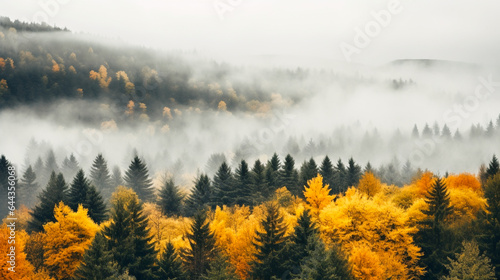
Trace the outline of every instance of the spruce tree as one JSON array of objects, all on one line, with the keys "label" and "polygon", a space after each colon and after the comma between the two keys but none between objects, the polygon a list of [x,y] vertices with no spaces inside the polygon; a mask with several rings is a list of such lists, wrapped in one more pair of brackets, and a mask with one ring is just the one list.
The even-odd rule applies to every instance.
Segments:
[{"label": "spruce tree", "polygon": [[213,180],[213,185],[215,197],[214,196],[214,201],[218,206],[226,205],[230,206],[235,204],[234,197],[235,199],[235,189],[234,184],[235,184],[231,169],[226,162],[223,162],[216,173]]},{"label": "spruce tree", "polygon": [[143,212],[143,207],[136,194],[131,197],[119,197],[113,204],[111,219],[111,223],[103,229],[103,233],[107,241],[107,246],[111,251],[113,258],[117,263],[119,270],[119,274],[127,272],[138,279],[154,279],[157,270],[156,261],[156,253],[150,232],[148,226],[147,216]]},{"label": "spruce tree", "polygon": [[20,203],[25,205],[28,207],[32,207],[35,202],[35,195],[39,190],[39,186],[36,180],[36,175],[31,165],[30,164],[23,174],[21,181],[19,185],[18,191],[20,199]]},{"label": "spruce tree", "polygon": [[228,259],[228,257],[220,253],[216,255],[214,260],[210,263],[209,268],[206,274],[201,277],[201,279],[206,280],[237,280],[239,279],[236,274],[235,269],[231,264]]},{"label": "spruce tree", "polygon": [[251,180],[250,171],[248,165],[245,160],[242,160],[239,165],[235,172],[235,193],[234,197],[235,199],[235,203],[239,205],[251,205]]},{"label": "spruce tree", "polygon": [[137,156],[135,156],[125,174],[124,182],[126,186],[132,188],[137,194],[139,198],[144,201],[149,202],[154,200],[154,190],[152,186],[152,181],[149,177],[148,170],[145,163]]},{"label": "spruce tree", "polygon": [[433,133],[431,129],[427,123],[426,123],[424,128],[422,132],[422,137],[425,138],[431,138],[433,137]]},{"label": "spruce tree", "polygon": [[335,184],[334,177],[335,175],[333,165],[331,161],[328,156],[325,156],[325,157],[321,165],[319,172],[323,179],[324,184],[328,184],[330,188],[330,195],[334,194],[335,193],[333,189],[334,187],[334,182]]},{"label": "spruce tree", "polygon": [[211,207],[212,205],[213,193],[211,184],[210,180],[206,174],[200,174],[198,178],[195,181],[195,185],[190,194],[186,200],[185,207],[185,211],[187,216],[192,216],[196,213],[207,207]]},{"label": "spruce tree", "polygon": [[263,231],[257,231],[254,243],[257,252],[255,255],[255,259],[251,264],[252,269],[251,274],[254,279],[270,280],[273,277],[281,277],[285,272],[285,268],[283,264],[285,260],[284,256],[286,225],[283,217],[280,213],[279,206],[273,203],[266,204],[265,217],[260,223]]},{"label": "spruce tree", "polygon": [[453,236],[447,224],[447,218],[452,212],[454,207],[450,205],[449,194],[443,179],[437,178],[436,182],[434,183],[426,196],[425,201],[428,206],[428,210],[421,210],[427,216],[420,224],[420,229],[415,242],[421,247],[424,254],[421,259],[422,264],[427,268],[426,279],[438,279],[443,276],[445,267],[444,266],[447,262],[447,258],[451,256],[453,247]]},{"label": "spruce tree", "polygon": [[312,157],[311,157],[309,161],[303,163],[300,170],[299,189],[298,196],[303,197],[304,186],[306,186],[308,181],[317,176],[317,175],[319,171],[317,167],[316,163]]},{"label": "spruce tree", "polygon": [[191,279],[195,280],[200,279],[202,275],[206,273],[209,268],[209,265],[216,255],[215,239],[213,233],[210,231],[209,224],[206,220],[206,214],[203,212],[198,212],[195,216],[190,230],[186,235],[190,246],[181,250],[181,256],[185,265],[188,270]]},{"label": "spruce tree", "polygon": [[275,153],[274,153],[270,160],[267,162],[266,167],[266,178],[271,192],[273,192],[277,189],[283,186],[280,186],[279,172],[280,166],[281,168],[281,163],[277,154]]},{"label": "spruce tree", "polygon": [[120,186],[124,184],[121,172],[119,167],[117,166],[116,166],[113,168],[111,180],[112,187],[113,191],[117,186]]},{"label": "spruce tree", "polygon": [[497,159],[496,155],[493,155],[493,157],[486,171],[487,175],[487,179],[491,178],[496,175],[499,171],[500,170],[499,163],[498,159]]},{"label": "spruce tree", "polygon": [[96,223],[101,223],[106,220],[108,216],[107,213],[106,205],[103,198],[97,189],[94,185],[90,185],[87,193],[86,200],[83,206],[88,209],[88,214],[91,219]]},{"label": "spruce tree", "polygon": [[84,208],[88,209],[88,216],[96,223],[100,223],[104,221],[107,217],[106,212],[106,207],[102,197],[95,187],[95,186],[90,184],[90,181],[86,178],[84,173],[81,168],[77,173],[70,186],[68,194],[68,206],[72,208],[74,212],[78,209],[78,205],[81,204]]},{"label": "spruce tree", "polygon": [[291,193],[295,195],[299,195],[301,187],[300,189],[298,183],[299,177],[298,172],[295,168],[295,161],[289,153],[285,158],[282,168],[280,171],[280,176],[279,176],[281,181],[280,185],[283,186],[287,187],[287,188]]},{"label": "spruce tree", "polygon": [[417,125],[415,124],[412,131],[412,138],[414,139],[418,139],[420,136]]},{"label": "spruce tree", "polygon": [[114,189],[110,173],[107,165],[107,161],[104,159],[103,155],[99,153],[94,160],[90,170],[90,178],[92,182],[101,193],[104,199],[107,200],[111,197],[111,195]]},{"label": "spruce tree", "polygon": [[158,203],[163,214],[171,216],[174,215],[179,215],[182,206],[182,202],[185,196],[180,192],[179,188],[175,184],[173,178],[169,178],[171,179],[166,180],[163,186],[160,191],[159,196],[159,201]]},{"label": "spruce tree", "polygon": [[158,275],[159,279],[172,280],[182,280],[187,279],[184,271],[182,266],[182,262],[175,249],[172,243],[168,242],[160,258],[158,268]]},{"label": "spruce tree", "polygon": [[252,169],[250,173],[251,185],[251,192],[252,204],[257,205],[267,200],[271,195],[271,191],[268,185],[266,177],[266,171],[264,166],[260,160],[256,160]]},{"label": "spruce tree", "polygon": [[497,279],[500,279],[500,172],[488,181],[484,187],[484,196],[487,201],[487,210],[484,214],[482,235],[482,246],[486,249],[486,253],[495,267]]},{"label": "spruce tree", "polygon": [[287,250],[288,262],[286,263],[287,269],[293,274],[297,274],[300,270],[300,266],[304,259],[309,256],[310,250],[309,242],[311,236],[315,236],[319,234],[319,231],[316,225],[312,220],[309,210],[307,209],[300,215],[297,221],[297,225],[295,226],[293,235],[290,237],[290,241],[287,245]]},{"label": "spruce tree", "polygon": [[119,278],[118,267],[112,256],[112,254],[107,247],[107,243],[105,237],[101,233],[97,233],[90,247],[85,252],[82,262],[75,272],[74,275],[74,280],[85,280],[89,279],[98,280],[111,280]]},{"label": "spruce tree", "polygon": [[70,158],[67,157],[63,160],[62,167],[61,169],[64,177],[67,178],[72,178],[76,175],[80,168],[79,169],[79,164],[74,155],[72,154],[68,157]]},{"label": "spruce tree", "polygon": [[334,168],[335,172],[334,180],[335,182],[332,189],[334,190],[337,195],[346,191],[348,186],[347,181],[347,171],[341,159],[340,158],[337,162],[335,169]]},{"label": "spruce tree", "polygon": [[38,232],[43,230],[43,225],[48,222],[55,222],[54,211],[55,206],[61,201],[66,204],[68,204],[67,194],[68,190],[68,187],[66,183],[62,174],[60,172],[57,176],[55,172],[52,172],[48,183],[45,190],[39,195],[39,199],[40,203],[37,205],[35,207],[31,213],[31,219],[28,223],[28,231],[31,232],[33,231]]},{"label": "spruce tree", "polygon": [[361,175],[361,167],[355,163],[352,157],[348,160],[347,174],[346,178],[347,182],[347,187],[356,186],[358,185]]}]

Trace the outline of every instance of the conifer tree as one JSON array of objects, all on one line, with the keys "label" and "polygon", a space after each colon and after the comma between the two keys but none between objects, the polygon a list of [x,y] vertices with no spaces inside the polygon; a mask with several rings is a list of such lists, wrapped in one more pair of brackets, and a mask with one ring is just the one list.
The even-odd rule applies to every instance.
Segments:
[{"label": "conifer tree", "polygon": [[235,191],[234,184],[235,184],[231,169],[226,162],[223,162],[216,173],[213,180],[213,187],[215,196],[214,201],[218,206],[226,205],[230,206],[235,204],[234,197],[235,199]]},{"label": "conifer tree", "polygon": [[496,276],[498,279],[500,276],[500,172],[488,181],[484,187],[484,196],[487,201],[487,210],[484,214],[482,236],[482,245],[486,250],[486,255],[490,258],[493,265],[495,266]]},{"label": "conifer tree", "polygon": [[347,171],[341,159],[339,159],[334,170],[335,170],[335,174],[334,179],[335,183],[334,183],[332,188],[335,192],[337,194],[344,193],[347,189]]},{"label": "conifer tree", "polygon": [[140,199],[147,202],[153,201],[154,197],[154,190],[152,186],[152,181],[149,177],[148,170],[145,163],[137,156],[135,156],[125,174],[124,182],[127,187],[129,187],[136,192],[139,198]]},{"label": "conifer tree", "polygon": [[67,197],[68,187],[66,183],[62,174],[60,172],[57,176],[55,172],[52,172],[48,183],[46,187],[39,196],[40,204],[35,206],[35,207],[31,213],[31,219],[28,223],[28,232],[34,231],[38,232],[43,230],[43,225],[48,222],[55,222],[54,211],[55,206],[61,202],[66,203],[67,205],[68,201]]},{"label": "conifer tree", "polygon": [[85,203],[83,204],[86,209],[87,207],[89,217],[96,223],[101,223],[106,220],[108,216],[107,213],[106,205],[103,198],[99,192],[94,185],[90,185],[86,197]]},{"label": "conifer tree", "polygon": [[239,165],[235,172],[235,196],[234,194],[235,203],[239,205],[251,205],[251,200],[252,202],[251,196],[252,192],[251,191],[251,180],[250,171],[248,165],[245,160],[242,160]]},{"label": "conifer tree", "polygon": [[487,179],[491,178],[496,175],[499,171],[500,170],[499,163],[498,159],[497,159],[496,155],[493,155],[493,157],[486,171],[487,175]]},{"label": "conifer tree", "polygon": [[158,276],[160,279],[171,280],[182,280],[187,279],[184,271],[182,266],[182,262],[175,249],[172,243],[168,242],[163,253],[162,254],[159,261]]},{"label": "conifer tree", "polygon": [[206,174],[200,174],[198,178],[195,181],[195,185],[193,189],[187,199],[185,205],[186,209],[185,211],[187,216],[193,216],[194,214],[207,207],[211,207],[212,205],[213,193],[211,184],[209,179]]},{"label": "conifer tree", "polygon": [[111,193],[113,192],[113,186],[110,173],[107,165],[107,161],[106,161],[101,153],[99,153],[94,160],[90,170],[90,178],[92,182],[101,193],[104,199],[107,200],[111,197]]},{"label": "conifer tree", "polygon": [[88,209],[88,214],[91,219],[96,223],[100,223],[106,219],[106,207],[102,197],[95,187],[95,186],[90,184],[90,181],[86,178],[84,173],[82,169],[80,169],[73,180],[70,186],[68,194],[68,206],[75,212],[80,204],[85,208]]},{"label": "conifer tree", "polygon": [[415,124],[412,131],[412,138],[414,139],[418,139],[420,136],[417,125]]},{"label": "conifer tree", "polygon": [[163,214],[171,216],[172,215],[176,215],[180,214],[180,211],[182,206],[182,202],[185,196],[180,192],[179,188],[175,184],[173,178],[169,178],[171,179],[166,180],[163,186],[160,191],[159,197],[159,201],[158,203],[161,209]]},{"label": "conifer tree", "polygon": [[202,275],[206,273],[209,268],[210,262],[213,261],[216,255],[215,239],[213,233],[210,231],[209,224],[206,220],[206,214],[203,212],[198,212],[195,216],[190,230],[186,235],[190,246],[181,250],[181,256],[185,265],[188,270],[191,279],[195,280],[200,279]]},{"label": "conifer tree", "polygon": [[39,186],[36,180],[36,175],[31,165],[29,165],[25,172],[24,172],[19,185],[18,191],[20,199],[20,202],[28,207],[30,207],[34,204],[35,200],[35,195],[39,190]]},{"label": "conifer tree", "polygon": [[321,165],[319,172],[322,176],[325,184],[328,184],[330,187],[330,194],[334,194],[333,187],[335,182],[334,181],[334,177],[335,175],[333,165],[331,161],[328,156],[325,156],[325,157]]},{"label": "conifer tree", "polygon": [[318,169],[316,163],[312,157],[311,157],[309,161],[305,161],[302,165],[300,171],[299,187],[299,191],[298,196],[303,197],[304,186],[307,185],[307,182],[318,175]]},{"label": "conifer tree", "polygon": [[108,249],[105,237],[101,233],[97,233],[90,247],[85,252],[82,262],[75,272],[74,277],[75,280],[85,280],[89,279],[100,280],[111,280],[119,278],[118,267],[111,253]]},{"label": "conifer tree", "polygon": [[456,253],[454,259],[449,258],[450,264],[445,265],[449,272],[448,276],[442,278],[444,280],[468,279],[481,280],[492,280],[496,279],[494,269],[490,263],[489,258],[484,255],[480,255],[479,247],[476,242],[464,242],[462,244],[462,250],[460,253]]},{"label": "conifer tree", "polygon": [[120,186],[124,184],[124,183],[120,169],[117,165],[113,169],[112,173],[111,182],[112,186],[111,184],[113,190],[118,186]]},{"label": "conifer tree", "polygon": [[299,177],[298,172],[295,168],[295,161],[289,153],[285,158],[282,168],[280,171],[280,178],[281,182],[280,185],[283,186],[287,187],[287,188],[291,193],[295,195],[299,195],[301,188],[301,186],[299,189],[298,181]]},{"label": "conifer tree", "polygon": [[266,177],[266,171],[264,166],[260,160],[256,160],[252,169],[250,173],[251,187],[252,204],[257,205],[268,199],[271,195],[271,190],[268,185]]},{"label": "conifer tree", "polygon": [[314,235],[318,235],[319,231],[315,223],[312,221],[309,209],[306,209],[299,217],[297,221],[297,225],[295,226],[293,235],[290,237],[290,241],[288,245],[287,243],[286,253],[287,251],[288,261],[286,265],[289,272],[297,274],[300,270],[300,266],[304,259],[309,256],[310,249],[309,246],[310,237]]},{"label": "conifer tree", "polygon": [[79,164],[74,155],[72,153],[70,156],[65,158],[63,161],[61,170],[65,178],[72,178],[76,175],[80,168],[79,169]]},{"label": "conifer tree", "polygon": [[262,231],[257,230],[255,242],[253,243],[256,249],[255,259],[251,264],[252,269],[251,273],[254,279],[270,280],[273,277],[281,277],[285,271],[285,267],[282,265],[284,262],[284,256],[286,225],[283,217],[280,213],[279,206],[273,203],[266,204],[265,216],[264,219],[260,222]]},{"label": "conifer tree", "polygon": [[210,266],[206,274],[201,277],[201,279],[206,280],[237,280],[239,279],[236,274],[234,267],[228,262],[228,257],[218,253],[215,258],[210,264]]},{"label": "conifer tree", "polygon": [[45,163],[45,172],[46,174],[50,174],[53,172],[59,173],[59,167],[56,160],[55,155],[52,149],[48,151],[47,156]]},{"label": "conifer tree", "polygon": [[355,163],[352,157],[351,157],[348,162],[347,173],[347,187],[356,186],[358,185],[359,180],[361,176],[361,167]]},{"label": "conifer tree", "polygon": [[275,153],[274,153],[270,160],[267,162],[266,167],[266,176],[269,187],[271,191],[272,192],[273,192],[277,189],[282,186],[278,185],[280,184],[279,174],[279,170],[281,166],[281,163],[277,154]]}]

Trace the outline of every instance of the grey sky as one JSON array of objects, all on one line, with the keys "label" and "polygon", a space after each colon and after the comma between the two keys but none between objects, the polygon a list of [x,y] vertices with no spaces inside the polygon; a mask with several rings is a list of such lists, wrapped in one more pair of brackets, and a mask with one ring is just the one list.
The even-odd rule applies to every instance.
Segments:
[{"label": "grey sky", "polygon": [[[149,0],[134,1],[130,0],[110,1],[84,0],[1,0],[1,14],[16,19],[35,21],[45,18],[49,23],[67,27],[73,31],[89,33],[107,37],[117,37],[136,44],[166,49],[194,49],[214,55],[232,57],[258,55],[279,55],[291,57],[347,61],[339,46],[343,42],[354,46],[355,28],[364,29],[373,18],[372,12],[387,10],[390,0],[327,1],[323,0]],[[478,1],[434,1],[428,0],[410,1],[400,0],[400,13],[391,15],[391,20],[369,42],[350,57],[352,62],[367,64],[380,64],[398,58],[426,58],[454,60],[487,64],[500,64],[500,56],[496,55],[500,47],[500,38],[495,30],[500,24],[500,2],[492,0]]]}]

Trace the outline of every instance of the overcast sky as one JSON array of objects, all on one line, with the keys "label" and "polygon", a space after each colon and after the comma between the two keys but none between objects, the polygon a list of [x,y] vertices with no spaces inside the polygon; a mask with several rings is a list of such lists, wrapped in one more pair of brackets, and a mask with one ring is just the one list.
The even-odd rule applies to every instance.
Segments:
[{"label": "overcast sky", "polygon": [[[402,58],[421,58],[442,59],[500,65],[500,39],[497,29],[500,25],[500,2],[494,0],[474,1],[455,0],[451,1],[416,0],[412,1],[396,1],[394,10],[388,9],[391,1],[369,0],[309,0],[135,0],[0,0],[1,8],[0,14],[11,18],[32,21],[47,20],[49,24],[67,27],[73,31],[109,37],[116,37],[141,45],[164,49],[196,50],[216,55],[231,57],[261,55],[277,55],[304,58],[346,61],[375,65]],[[368,27],[376,34],[368,37],[370,41],[361,47],[355,45],[356,29],[364,30]],[[390,21],[382,26],[373,22],[373,13],[382,10],[391,14]],[[356,51],[347,56],[340,50],[342,45],[356,47]]]}]

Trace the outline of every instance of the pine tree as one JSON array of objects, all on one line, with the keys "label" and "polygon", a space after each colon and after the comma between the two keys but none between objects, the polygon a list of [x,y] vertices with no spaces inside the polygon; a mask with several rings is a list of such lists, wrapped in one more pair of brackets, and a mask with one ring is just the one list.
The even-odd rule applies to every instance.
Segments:
[{"label": "pine tree", "polygon": [[365,167],[363,171],[363,173],[373,173],[374,171],[372,166],[370,162],[368,162]]},{"label": "pine tree", "polygon": [[285,158],[284,163],[281,170],[280,171],[280,176],[279,176],[281,181],[280,185],[283,186],[287,187],[287,188],[291,193],[295,195],[299,195],[301,188],[299,188],[298,181],[299,177],[298,172],[295,168],[295,161],[292,156],[289,153]]},{"label": "pine tree", "polygon": [[482,233],[483,233],[481,245],[486,249],[486,254],[491,260],[493,265],[495,266],[497,279],[500,279],[500,172],[488,181],[484,187],[484,196],[487,201],[487,210],[484,214],[484,217]]},{"label": "pine tree", "polygon": [[76,211],[80,203],[84,208],[88,209],[88,216],[96,223],[100,223],[104,221],[107,217],[106,212],[106,207],[102,197],[95,187],[95,186],[90,184],[90,181],[86,178],[84,173],[82,169],[80,169],[73,180],[70,186],[68,194],[68,206],[71,207],[73,211]]},{"label": "pine tree", "polygon": [[35,195],[39,190],[39,186],[36,180],[36,175],[31,165],[29,165],[25,172],[24,172],[20,183],[18,189],[20,199],[20,203],[30,207],[34,204],[35,200]]},{"label": "pine tree", "polygon": [[441,134],[441,137],[447,140],[451,139],[451,132],[447,125],[445,124],[443,127]]},{"label": "pine tree", "polygon": [[62,174],[60,172],[57,176],[55,172],[52,172],[48,183],[45,190],[39,195],[40,204],[35,206],[34,210],[30,213],[32,217],[28,224],[28,231],[31,232],[33,231],[38,232],[43,230],[43,225],[48,222],[55,222],[54,211],[55,206],[61,201],[66,204],[68,203],[67,195],[68,187],[66,183]]},{"label": "pine tree", "polygon": [[499,162],[496,156],[497,155],[493,155],[493,157],[486,171],[487,175],[487,179],[491,178],[496,175],[499,171],[500,170],[499,166]]},{"label": "pine tree", "polygon": [[235,203],[239,205],[251,205],[251,178],[249,169],[248,165],[245,160],[242,160],[239,165],[235,172]]},{"label": "pine tree", "polygon": [[318,172],[318,169],[316,163],[313,158],[310,158],[310,160],[303,163],[300,169],[299,190],[299,194],[298,192],[299,197],[303,197],[304,186],[306,186],[308,181],[317,176]]},{"label": "pine tree", "polygon": [[479,247],[476,242],[465,242],[461,243],[463,248],[461,253],[456,253],[454,260],[449,257],[450,265],[445,265],[450,274],[442,279],[444,280],[468,279],[481,280],[496,280],[494,269],[490,263],[489,258],[484,255],[480,255]]},{"label": "pine tree", "polygon": [[206,274],[201,277],[201,279],[206,280],[237,280],[239,279],[236,274],[234,267],[228,262],[228,257],[219,253],[211,263],[209,268]]},{"label": "pine tree", "polygon": [[85,252],[82,262],[75,272],[74,275],[74,280],[85,280],[89,279],[100,280],[110,280],[117,279],[119,275],[118,272],[118,267],[111,253],[108,249],[105,237],[101,233],[97,233],[90,247]]},{"label": "pine tree", "polygon": [[267,162],[266,167],[266,178],[271,192],[273,192],[280,187],[282,187],[280,185],[279,170],[281,166],[281,163],[277,154],[275,153],[274,153],[270,160]]},{"label": "pine tree", "polygon": [[310,252],[309,249],[309,245],[310,237],[314,235],[318,235],[319,231],[315,223],[312,221],[310,213],[307,208],[299,217],[297,221],[297,225],[295,226],[293,235],[291,236],[289,244],[287,244],[286,254],[289,259],[286,265],[289,272],[297,274],[300,270],[300,265],[306,257],[308,257]]},{"label": "pine tree", "polygon": [[358,185],[359,180],[361,176],[361,167],[355,163],[352,157],[351,157],[348,162],[347,173],[346,179],[347,183],[347,187],[356,186]]},{"label": "pine tree", "polygon": [[234,200],[235,196],[234,179],[232,174],[231,169],[226,162],[223,162],[216,173],[213,180],[213,187],[215,196],[214,201],[218,206],[226,205],[230,206],[235,204]]},{"label": "pine tree", "polygon": [[46,185],[47,181],[44,180],[49,179],[44,177],[45,173],[45,167],[41,157],[38,157],[33,167],[33,171],[37,174],[37,180],[36,182],[40,185],[38,186],[42,186]]},{"label": "pine tree", "polygon": [[215,239],[213,233],[210,231],[209,224],[206,220],[206,214],[203,212],[199,212],[194,216],[194,220],[191,226],[191,230],[186,235],[190,246],[181,250],[181,257],[190,274],[190,278],[195,280],[200,279],[202,275],[206,273],[209,268],[209,265],[216,255]]},{"label": "pine tree", "polygon": [[212,203],[212,195],[213,197],[212,187],[209,179],[206,174],[202,174],[194,181],[195,185],[193,189],[187,199],[185,205],[185,211],[187,216],[193,216],[194,214],[207,207],[211,207]]},{"label": "pine tree", "polygon": [[422,213],[426,215],[426,219],[420,223],[421,227],[416,239],[417,243],[422,249],[424,256],[420,259],[424,266],[427,267],[426,279],[438,279],[443,276],[446,261],[451,254],[453,238],[447,224],[447,217],[453,212],[453,206],[450,205],[450,197],[443,179],[438,178],[431,188],[426,196],[425,201],[428,206],[428,210],[422,210]]},{"label": "pine tree", "polygon": [[252,269],[251,273],[254,279],[270,280],[273,277],[281,277],[285,271],[283,264],[284,260],[283,252],[284,252],[286,237],[285,239],[286,225],[283,217],[280,213],[279,207],[275,203],[270,203],[266,205],[265,215],[264,219],[260,222],[262,231],[257,230],[255,242],[253,243],[256,249],[255,259],[251,264]]},{"label": "pine tree", "polygon": [[182,262],[175,249],[172,243],[168,242],[165,248],[164,252],[163,252],[159,261],[158,276],[160,279],[171,280],[182,280],[186,279],[186,276],[182,266]]},{"label": "pine tree", "polygon": [[135,191],[140,199],[147,202],[153,201],[154,197],[154,190],[152,186],[152,181],[149,177],[148,170],[145,163],[143,163],[139,157],[135,156],[125,174],[125,185]]},{"label": "pine tree", "polygon": [[107,213],[106,205],[103,198],[99,192],[94,185],[90,185],[87,193],[86,200],[83,206],[88,209],[88,214],[91,219],[96,223],[101,223],[106,220],[108,216]]},{"label": "pine tree", "polygon": [[111,251],[113,258],[117,263],[119,270],[119,274],[127,272],[138,279],[154,279],[155,274],[157,269],[156,264],[156,252],[152,240],[152,236],[149,231],[147,217],[143,212],[143,208],[142,204],[135,193],[130,197],[121,197],[117,195],[118,198],[114,201],[111,218],[111,223],[103,229],[103,233],[107,241],[107,246]]},{"label": "pine tree", "polygon": [[423,138],[431,138],[433,137],[433,133],[431,129],[427,123],[426,124],[423,130],[422,135]]},{"label": "pine tree", "polygon": [[45,172],[46,174],[50,174],[53,172],[59,173],[59,167],[57,164],[57,159],[56,161],[55,155],[52,149],[50,150],[49,150],[47,154],[47,158],[44,167],[45,165]]},{"label": "pine tree", "polygon": [[171,216],[172,215],[179,215],[182,206],[182,202],[185,196],[180,192],[179,188],[175,184],[172,177],[171,179],[166,180],[163,186],[160,191],[159,197],[159,201],[158,203],[161,209],[163,214]]},{"label": "pine tree", "polygon": [[334,170],[335,170],[335,175],[334,179],[335,183],[331,186],[337,195],[346,191],[348,187],[347,180],[347,171],[341,159],[339,159]]},{"label": "pine tree", "polygon": [[70,158],[66,157],[63,161],[62,167],[61,169],[64,177],[67,178],[72,178],[76,175],[80,168],[79,169],[79,164],[74,155],[72,154],[68,157]]},{"label": "pine tree", "polygon": [[268,185],[266,177],[266,171],[264,166],[260,160],[256,160],[252,169],[250,173],[251,187],[251,195],[252,205],[257,205],[263,202],[268,199],[271,195],[271,190]]},{"label": "pine tree", "polygon": [[420,137],[418,129],[416,124],[415,124],[412,131],[412,138],[414,139],[418,139]]},{"label": "pine tree", "polygon": [[120,186],[124,184],[121,172],[119,167],[117,166],[116,166],[113,168],[111,181],[112,185],[111,185],[113,190],[114,189],[118,186]]},{"label": "pine tree", "polygon": [[334,181],[334,177],[335,175],[333,165],[331,161],[328,156],[325,156],[325,157],[321,165],[319,172],[322,177],[323,177],[324,183],[329,185],[330,187],[330,194],[334,194],[333,187],[335,182]]},{"label": "pine tree", "polygon": [[90,170],[90,178],[92,182],[101,193],[104,199],[107,200],[110,198],[113,191],[111,176],[108,168],[107,163],[102,154],[98,154],[94,160]]}]

